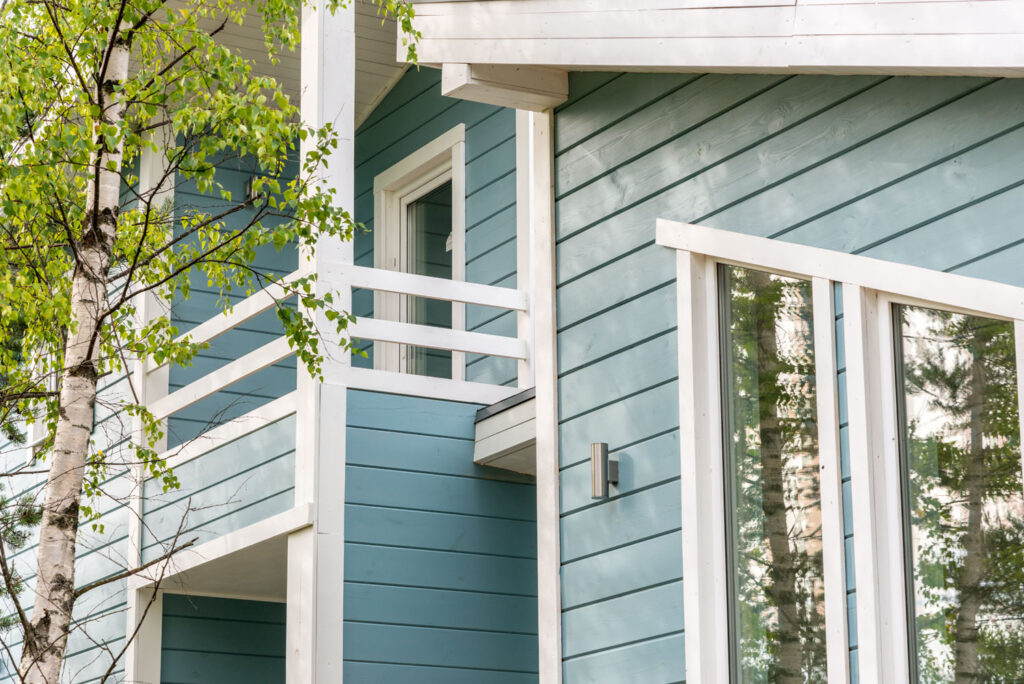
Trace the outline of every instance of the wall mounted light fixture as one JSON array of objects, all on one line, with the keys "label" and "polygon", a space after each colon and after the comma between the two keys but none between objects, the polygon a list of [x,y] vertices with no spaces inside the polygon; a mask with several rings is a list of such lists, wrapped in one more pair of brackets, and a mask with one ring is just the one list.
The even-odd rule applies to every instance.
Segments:
[{"label": "wall mounted light fixture", "polygon": [[608,443],[591,443],[592,499],[603,499],[609,497],[609,484],[617,484],[619,480],[619,461],[615,459],[610,459],[608,453]]}]

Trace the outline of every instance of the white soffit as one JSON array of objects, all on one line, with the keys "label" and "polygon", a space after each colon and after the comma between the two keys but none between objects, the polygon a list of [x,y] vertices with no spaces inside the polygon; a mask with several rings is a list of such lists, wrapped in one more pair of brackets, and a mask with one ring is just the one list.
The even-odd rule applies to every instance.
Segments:
[{"label": "white soffit", "polygon": [[415,4],[417,29],[423,34],[418,48],[421,64],[493,64],[539,66],[577,70],[651,70],[798,73],[836,73],[969,74],[1024,77],[1024,8],[1019,0],[926,0],[922,1],[812,0],[479,0],[449,2],[421,0]]},{"label": "white soffit", "polygon": [[[355,72],[355,125],[357,129],[406,71],[408,65],[398,59],[399,46],[396,23],[390,19],[383,21],[377,14],[376,4],[370,0],[355,0],[356,61]],[[300,83],[300,53],[297,48],[294,52],[282,51],[277,64],[271,64],[267,58],[260,24],[251,19],[241,26],[229,23],[220,35],[220,41],[254,62],[257,72],[275,77],[292,101],[298,104]],[[338,80],[352,78],[351,74],[337,73],[332,76]]]}]

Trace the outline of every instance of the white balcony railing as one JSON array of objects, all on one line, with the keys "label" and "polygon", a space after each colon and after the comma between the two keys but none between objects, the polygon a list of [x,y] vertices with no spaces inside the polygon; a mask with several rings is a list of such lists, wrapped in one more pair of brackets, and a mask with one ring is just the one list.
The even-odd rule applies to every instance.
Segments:
[{"label": "white balcony railing", "polygon": [[[340,280],[344,287],[378,291],[471,305],[480,305],[516,312],[519,331],[517,338],[373,318],[359,318],[349,330],[350,337],[357,339],[513,359],[529,368],[529,339],[527,330],[529,301],[526,291],[351,265],[343,268]],[[421,395],[436,392],[443,398],[460,398],[481,403],[491,403],[515,392],[515,388],[488,385],[484,383],[428,378],[401,373],[352,367],[335,359],[325,363],[325,376],[329,381],[342,382],[352,387]],[[150,410],[157,419],[164,419],[226,388],[293,355],[285,338],[281,336],[150,404]],[[195,343],[210,342],[274,307],[276,301],[288,296],[287,285],[301,275],[297,271],[238,303],[230,311],[207,320],[185,334]],[[144,367],[148,377],[167,365],[150,362]]]}]

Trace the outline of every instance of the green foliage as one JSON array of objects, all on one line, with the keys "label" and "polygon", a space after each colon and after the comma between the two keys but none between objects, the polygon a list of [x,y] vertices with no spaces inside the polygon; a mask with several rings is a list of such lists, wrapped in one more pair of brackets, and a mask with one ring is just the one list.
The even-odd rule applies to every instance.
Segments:
[{"label": "green foliage", "polygon": [[[0,429],[10,439],[21,440],[20,422],[41,420],[51,434],[38,454],[45,461],[57,421],[66,342],[73,325],[70,276],[82,267],[78,252],[93,235],[94,208],[86,200],[101,167],[120,175],[121,192],[109,272],[96,275],[107,295],[99,305],[102,323],[92,342],[99,350],[99,378],[112,378],[129,373],[136,358],[188,366],[202,347],[173,326],[166,308],[142,323],[141,303],[147,296],[165,304],[190,298],[192,282],[203,282],[216,293],[218,310],[227,311],[238,294],[250,294],[280,277],[258,269],[255,259],[260,250],[299,249],[305,260],[313,257],[318,241],[350,240],[356,227],[347,209],[338,206],[334,189],[318,182],[339,142],[333,125],[314,127],[302,123],[297,102],[247,54],[220,39],[243,25],[262,27],[264,62],[273,64],[298,49],[304,0],[5,0],[0,5]],[[284,334],[295,353],[312,375],[320,376],[325,339],[346,349],[351,314],[337,309],[312,274],[294,281],[275,308]],[[176,476],[156,451],[165,431],[129,383],[129,393],[116,408],[142,424],[142,441],[122,439],[117,447],[88,454],[80,519],[95,522],[98,508],[89,501],[104,494],[104,484],[136,462],[166,490],[179,486]],[[38,512],[18,502],[0,501],[0,535],[8,550],[23,544],[24,527],[38,523]],[[412,6],[403,0],[376,0],[380,13],[398,20],[410,59],[416,59]],[[251,197],[232,196],[221,171],[243,159],[255,175]],[[220,200],[215,209],[175,208],[169,198],[178,183]],[[112,82],[108,78],[112,45],[130,47],[129,78]],[[125,104],[124,118],[111,117],[111,97]],[[157,154],[157,164],[149,163],[143,180],[144,153]],[[335,11],[343,3],[328,0],[326,11]]]}]

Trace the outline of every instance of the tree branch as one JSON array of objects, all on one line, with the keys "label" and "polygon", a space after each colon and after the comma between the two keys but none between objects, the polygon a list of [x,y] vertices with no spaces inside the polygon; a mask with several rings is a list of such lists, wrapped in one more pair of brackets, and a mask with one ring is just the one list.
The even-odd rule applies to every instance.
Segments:
[{"label": "tree branch", "polygon": [[173,555],[181,551],[194,545],[198,539],[198,536],[172,549],[159,557],[130,570],[92,582],[76,589],[74,593],[75,599],[88,592],[101,586],[124,579],[131,577],[147,569],[152,566],[169,559]]}]

